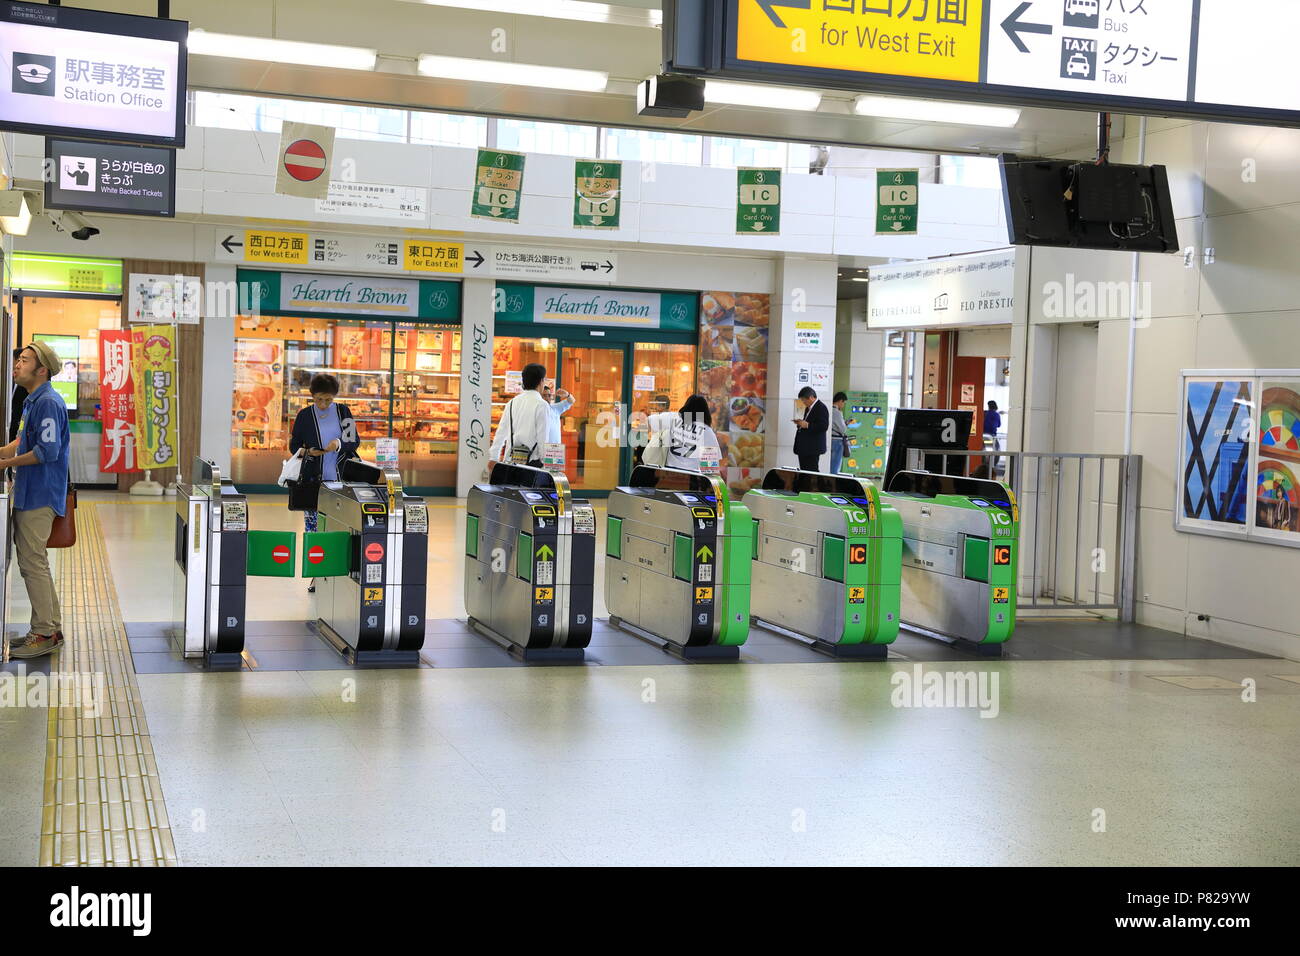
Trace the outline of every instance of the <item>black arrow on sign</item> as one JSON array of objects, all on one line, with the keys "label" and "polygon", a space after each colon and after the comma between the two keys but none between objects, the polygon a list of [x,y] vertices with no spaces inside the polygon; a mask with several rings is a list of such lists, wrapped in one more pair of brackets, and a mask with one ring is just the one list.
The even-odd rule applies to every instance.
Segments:
[{"label": "black arrow on sign", "polygon": [[605,272],[612,272],[615,267],[611,261],[607,260],[603,267]]},{"label": "black arrow on sign", "polygon": [[476,250],[473,250],[473,256],[465,256],[466,260],[473,263],[475,269],[481,266],[485,260],[482,254]]},{"label": "black arrow on sign", "polygon": [[761,9],[765,12],[775,26],[784,29],[786,25],[773,9],[777,7],[811,10],[811,0],[756,0]]},{"label": "black arrow on sign", "polygon": [[241,242],[234,242],[234,235],[229,235],[220,244],[223,248],[229,254],[233,253],[232,245],[241,247],[245,244]]},{"label": "black arrow on sign", "polygon": [[1029,49],[1020,37],[1020,33],[1035,33],[1051,35],[1053,31],[1053,26],[1047,24],[1031,23],[1023,23],[1020,19],[1031,6],[1030,0],[1025,0],[1000,24],[1020,52],[1028,53]]}]

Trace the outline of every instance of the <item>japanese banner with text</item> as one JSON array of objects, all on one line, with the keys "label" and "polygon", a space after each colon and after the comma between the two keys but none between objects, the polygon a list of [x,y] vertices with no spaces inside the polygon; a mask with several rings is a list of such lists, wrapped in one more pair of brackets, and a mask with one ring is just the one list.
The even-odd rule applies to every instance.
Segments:
[{"label": "japanese banner with text", "polygon": [[99,337],[100,385],[103,429],[101,434],[100,471],[106,473],[130,472],[136,470],[135,406],[135,388],[132,370],[132,332],[128,330],[102,330]]},{"label": "japanese banner with text", "polygon": [[175,354],[176,328],[170,325],[138,326],[132,329],[133,372],[135,376],[137,446],[140,450],[138,467],[145,470],[178,466],[179,457],[179,412]]}]

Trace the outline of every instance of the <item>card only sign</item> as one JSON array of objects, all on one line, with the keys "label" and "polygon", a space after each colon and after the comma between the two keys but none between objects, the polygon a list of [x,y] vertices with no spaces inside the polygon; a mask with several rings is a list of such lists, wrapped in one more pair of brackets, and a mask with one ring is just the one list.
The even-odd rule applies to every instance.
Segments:
[{"label": "card only sign", "polygon": [[46,137],[45,208],[148,216],[175,217],[176,150],[165,148],[121,145]]}]

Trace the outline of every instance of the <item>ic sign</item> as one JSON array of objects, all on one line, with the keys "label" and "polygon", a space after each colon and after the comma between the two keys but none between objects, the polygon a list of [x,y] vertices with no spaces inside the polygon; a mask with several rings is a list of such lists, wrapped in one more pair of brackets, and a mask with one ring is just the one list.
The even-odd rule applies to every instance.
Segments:
[{"label": "ic sign", "polygon": [[11,65],[7,78],[0,73],[0,128],[30,133],[68,135],[178,147],[184,145],[184,101],[188,23],[52,5],[0,2],[0,60]]},{"label": "ic sign", "polygon": [[995,545],[993,551],[993,564],[999,566],[1007,566],[1011,564],[1011,548],[1007,545]]},{"label": "ic sign", "polygon": [[849,563],[855,565],[862,565],[867,563],[867,547],[864,545],[851,545],[849,549]]}]

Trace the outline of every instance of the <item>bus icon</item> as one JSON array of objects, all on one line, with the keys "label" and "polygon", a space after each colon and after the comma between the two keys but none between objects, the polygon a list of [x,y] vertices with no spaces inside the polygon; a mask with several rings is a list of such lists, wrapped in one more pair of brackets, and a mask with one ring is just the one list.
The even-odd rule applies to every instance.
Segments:
[{"label": "bus icon", "polygon": [[1064,0],[1064,26],[1069,27],[1097,28],[1099,24],[1099,0]]}]

